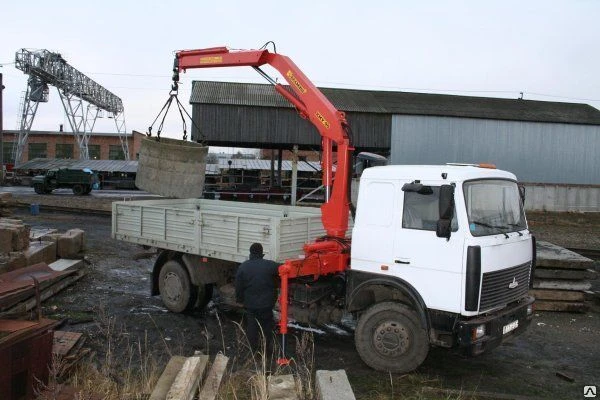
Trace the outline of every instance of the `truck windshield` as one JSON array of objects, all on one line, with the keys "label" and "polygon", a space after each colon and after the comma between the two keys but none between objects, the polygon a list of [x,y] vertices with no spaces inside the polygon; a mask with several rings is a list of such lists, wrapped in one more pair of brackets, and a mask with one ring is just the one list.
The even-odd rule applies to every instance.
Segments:
[{"label": "truck windshield", "polygon": [[478,180],[465,182],[463,186],[470,231],[473,236],[483,236],[501,234],[527,229],[525,218],[517,184],[512,181],[497,179],[490,180]]}]

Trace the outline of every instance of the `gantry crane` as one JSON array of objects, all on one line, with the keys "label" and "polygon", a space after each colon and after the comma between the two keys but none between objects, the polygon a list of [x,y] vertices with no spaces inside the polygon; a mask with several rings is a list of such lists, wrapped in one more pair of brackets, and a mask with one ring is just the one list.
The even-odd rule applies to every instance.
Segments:
[{"label": "gantry crane", "polygon": [[[14,143],[13,154],[16,166],[20,163],[25,145],[35,117],[40,102],[48,102],[49,96],[49,85],[55,86],[58,92],[71,128],[78,142],[81,159],[89,159],[88,146],[89,139],[97,119],[105,110],[114,119],[121,143],[125,159],[129,161],[129,154],[122,100],[117,96],[67,63],[61,55],[47,50],[34,50],[22,49],[16,52],[15,66],[29,76],[26,92],[22,101],[18,140]],[[84,101],[88,103],[84,108]]]}]

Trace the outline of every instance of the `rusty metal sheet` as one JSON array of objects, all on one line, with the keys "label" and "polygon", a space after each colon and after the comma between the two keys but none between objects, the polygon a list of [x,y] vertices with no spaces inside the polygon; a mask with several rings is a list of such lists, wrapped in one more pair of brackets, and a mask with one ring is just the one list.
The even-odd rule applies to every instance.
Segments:
[{"label": "rusty metal sheet", "polygon": [[38,321],[15,320],[0,320],[0,332],[4,332],[11,333],[15,332],[19,330],[29,328],[38,324]]},{"label": "rusty metal sheet", "polygon": [[53,270],[45,263],[41,263],[2,274],[0,274],[0,309],[8,308],[23,299],[35,294],[33,276],[40,282],[40,289],[43,289],[53,282],[63,277],[74,273],[74,271],[64,271],[58,272]]}]

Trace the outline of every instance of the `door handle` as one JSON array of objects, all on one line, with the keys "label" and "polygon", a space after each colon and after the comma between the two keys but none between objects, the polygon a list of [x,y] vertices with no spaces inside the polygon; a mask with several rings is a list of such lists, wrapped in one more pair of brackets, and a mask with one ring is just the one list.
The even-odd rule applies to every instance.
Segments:
[{"label": "door handle", "polygon": [[394,262],[397,264],[410,264],[410,261],[408,260],[404,260],[396,259]]}]

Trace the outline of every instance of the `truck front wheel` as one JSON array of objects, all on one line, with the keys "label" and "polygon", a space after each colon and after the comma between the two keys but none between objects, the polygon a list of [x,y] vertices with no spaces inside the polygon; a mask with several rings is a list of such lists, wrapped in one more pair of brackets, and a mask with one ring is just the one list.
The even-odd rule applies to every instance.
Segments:
[{"label": "truck front wheel", "polygon": [[78,184],[78,185],[73,186],[72,190],[75,195],[83,195],[85,190],[83,186]]},{"label": "truck front wheel", "polygon": [[35,184],[34,185],[34,191],[38,194],[44,194],[45,192],[43,184],[37,183]]},{"label": "truck front wheel", "polygon": [[195,304],[198,298],[197,287],[191,283],[188,273],[182,265],[176,260],[170,260],[164,264],[159,273],[159,291],[162,300],[167,309],[173,312],[178,313],[191,309]]},{"label": "truck front wheel", "polygon": [[427,332],[421,325],[419,317],[416,312],[404,304],[393,302],[383,302],[370,307],[360,316],[355,333],[355,346],[360,356],[365,363],[372,368],[379,371],[387,371],[395,373],[405,373],[416,369],[426,358],[429,348],[429,342]]}]

